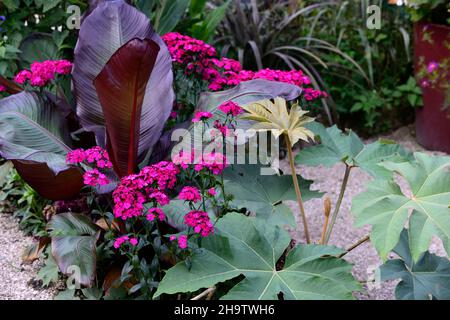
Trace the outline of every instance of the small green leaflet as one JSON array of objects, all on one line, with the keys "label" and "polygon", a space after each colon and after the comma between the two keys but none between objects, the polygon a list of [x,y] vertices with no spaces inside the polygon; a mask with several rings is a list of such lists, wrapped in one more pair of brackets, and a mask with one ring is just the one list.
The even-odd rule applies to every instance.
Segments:
[{"label": "small green leaflet", "polygon": [[[289,225],[295,228],[295,220],[291,211],[282,201],[289,200],[296,200],[292,177],[288,175],[281,176],[277,175],[261,175],[261,166],[255,165],[235,165],[226,169],[224,174],[225,182],[225,192],[233,195],[234,199],[233,203],[236,207],[241,208],[245,207],[250,211],[256,213],[257,218],[265,219],[267,223],[280,226]],[[303,179],[301,176],[298,176],[300,187],[302,192],[303,200],[307,201],[313,198],[317,198],[321,196],[320,192],[310,190],[311,181]]]},{"label": "small green leaflet", "polygon": [[185,263],[181,262],[174,267],[168,270],[156,292],[155,297],[165,294],[173,294],[181,292],[192,292],[244,275],[244,279],[232,288],[222,299],[242,299],[255,300],[278,299],[278,293],[283,293],[284,299],[353,299],[352,292],[360,290],[360,284],[353,279],[351,272],[352,266],[344,260],[333,257],[344,251],[335,247],[315,245],[299,245],[292,250],[286,258],[284,267],[281,271],[276,269],[277,262],[290,242],[290,237],[286,232],[278,227],[270,226],[252,218],[236,213],[229,213],[217,223],[215,234],[202,240],[202,248],[196,248],[191,259],[191,266],[189,270]]},{"label": "small green leaflet", "polygon": [[320,137],[321,144],[304,149],[297,155],[296,160],[298,164],[313,166],[323,165],[327,167],[331,167],[340,162],[344,162],[348,165],[361,167],[360,168],[375,177],[385,177],[389,178],[391,174],[389,171],[378,165],[380,162],[387,161],[395,162],[402,161],[408,156],[402,147],[389,140],[379,140],[366,146],[357,135],[351,131],[344,133],[335,126],[328,128],[319,123],[311,123],[305,126]]},{"label": "small green leaflet", "polygon": [[401,279],[401,281],[396,288],[396,298],[400,300],[427,300],[431,299],[450,300],[450,263],[448,258],[437,256],[428,252],[421,255],[416,263],[413,262],[410,252],[409,244],[412,240],[408,238],[408,232],[406,229],[402,232],[400,241],[394,250],[395,253],[399,255],[401,259],[390,260],[380,267],[381,277],[381,281]]},{"label": "small green leaflet", "polygon": [[392,172],[396,172],[408,182],[412,195],[408,196],[404,194],[397,183],[392,180],[375,180],[368,185],[367,191],[353,198],[352,211],[356,216],[356,226],[360,227],[368,224],[372,226],[371,240],[384,261],[389,252],[396,246],[405,223],[409,221],[411,244],[411,253],[414,261],[417,261],[422,253],[428,250],[432,236],[437,236],[441,238],[447,251],[450,252],[450,157],[432,157],[422,153],[414,153],[415,162],[405,162],[401,163],[385,162],[382,166]]}]

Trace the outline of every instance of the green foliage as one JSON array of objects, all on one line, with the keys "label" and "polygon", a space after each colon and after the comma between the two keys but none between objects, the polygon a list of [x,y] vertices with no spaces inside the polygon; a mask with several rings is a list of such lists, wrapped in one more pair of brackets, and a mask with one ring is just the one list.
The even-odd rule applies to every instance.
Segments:
[{"label": "green foliage", "polygon": [[251,300],[272,299],[278,299],[279,292],[283,294],[284,299],[352,299],[352,291],[360,291],[360,286],[352,277],[350,264],[333,256],[340,254],[343,250],[333,247],[314,245],[298,245],[287,255],[285,263],[282,269],[277,268],[277,263],[290,241],[288,234],[277,227],[257,223],[252,219],[235,213],[231,213],[217,223],[217,233],[213,236],[203,240],[202,247],[194,250],[189,269],[183,261],[169,270],[159,286],[156,296],[181,292],[194,292],[202,288],[207,288],[224,281],[235,278],[242,274],[246,277],[230,290],[222,299],[247,299]]},{"label": "green foliage", "polygon": [[137,8],[146,14],[153,23],[155,30],[162,35],[169,32],[176,31],[183,33],[198,39],[210,42],[215,34],[218,25],[224,18],[229,2],[228,0],[223,5],[216,6],[208,1],[202,0],[134,0],[134,3]]},{"label": "green foliage", "polygon": [[[0,6],[2,13],[6,19],[1,23],[0,38],[0,74],[6,77],[10,78],[14,76],[20,68],[25,68],[30,61],[28,58],[36,57],[46,58],[51,52],[51,56],[66,57],[70,57],[70,51],[64,51],[69,48],[74,48],[76,40],[77,33],[66,30],[66,22],[70,15],[65,9],[70,5],[79,5],[83,11],[87,6],[87,0],[53,0],[49,1],[37,0],[9,0],[1,2]],[[62,27],[62,31],[58,31],[58,27]]]},{"label": "green foliage", "polygon": [[409,0],[407,3],[408,11],[411,15],[412,22],[423,21],[429,21],[433,23],[439,23],[446,24],[444,23],[450,24],[450,15],[448,12],[450,5],[446,0]]},{"label": "green foliage", "polygon": [[[49,202],[38,195],[36,191],[27,184],[24,181],[12,166],[11,162],[5,162],[0,168],[0,201],[6,201],[11,207],[7,209],[14,211],[14,216],[20,218],[19,226],[25,234],[40,237],[47,235],[46,228],[46,221],[43,212],[44,208]],[[6,210],[5,205],[1,210]]]},{"label": "green foliage", "polygon": [[51,283],[55,283],[58,281],[59,275],[59,269],[57,264],[51,253],[51,249],[49,248],[48,248],[45,253],[47,257],[45,260],[44,265],[39,271],[37,275],[38,278],[43,281],[43,286],[46,287],[50,285]]},{"label": "green foliage", "polygon": [[400,258],[388,261],[380,267],[381,277],[381,281],[402,279],[396,287],[395,295],[397,299],[402,300],[446,300],[450,299],[450,263],[448,258],[440,257],[428,252],[421,254],[418,260],[414,261],[410,253],[410,245],[411,241],[410,234],[406,228],[401,232],[401,238],[394,251]]},{"label": "green foliage", "polygon": [[367,224],[372,225],[371,240],[383,260],[387,255],[399,242],[401,232],[406,222],[409,222],[411,254],[414,261],[418,261],[421,254],[427,250],[434,235],[441,238],[448,253],[450,253],[450,209],[449,205],[450,193],[450,174],[448,170],[450,163],[450,157],[432,157],[422,153],[414,153],[415,161],[396,163],[387,161],[380,165],[390,171],[397,173],[407,181],[412,195],[405,194],[397,183],[392,180],[376,180],[368,184],[367,191],[353,198],[352,211],[356,216],[356,226],[360,227]]},{"label": "green foliage", "polygon": [[[405,105],[414,108],[422,106],[422,91],[417,85],[416,80],[412,77],[410,77],[407,82],[392,89],[385,87],[380,88],[380,90],[366,91],[355,97],[356,104],[355,102],[350,110],[350,114],[357,113],[363,113],[364,121],[364,125],[367,131],[372,133],[381,131],[385,131],[395,126],[396,122],[401,115],[399,112]],[[390,113],[394,113],[397,117],[387,117],[385,116]],[[413,112],[411,109],[409,112]]]},{"label": "green foliage", "polygon": [[407,155],[403,148],[392,141],[381,140],[365,145],[362,141],[353,131],[343,132],[335,126],[327,128],[318,123],[313,123],[308,126],[318,137],[320,144],[301,150],[296,158],[298,164],[313,166],[323,165],[329,167],[331,167],[340,162],[344,162],[347,166],[358,167],[375,177],[391,177],[392,173],[378,164],[384,161],[389,161],[394,162],[403,161]]},{"label": "green foliage", "polygon": [[[322,60],[330,60],[328,69],[319,69],[323,78],[326,90],[336,102],[341,124],[367,134],[373,134],[395,128],[413,120],[411,106],[420,105],[420,93],[411,82],[412,66],[412,29],[408,16],[402,6],[390,5],[386,1],[366,0],[357,1],[339,1],[336,6],[322,14],[311,31],[312,36],[328,42],[352,58],[363,71],[363,73],[352,64],[336,55],[326,55]],[[367,28],[367,6],[372,5],[380,5],[382,2],[381,13],[382,28],[380,30]],[[313,4],[318,1],[308,1]],[[406,91],[404,85],[409,86]]]},{"label": "green foliage", "polygon": [[[283,203],[283,201],[293,200],[297,200],[291,176],[272,174],[274,175],[261,175],[261,171],[262,167],[255,165],[236,165],[227,169],[224,176],[225,180],[225,190],[229,193],[233,195],[232,205],[238,208],[246,208],[247,210],[256,214],[256,218],[270,225],[277,225],[281,227],[288,225],[295,228],[295,220],[290,208]],[[298,177],[304,201],[319,197],[320,193],[310,190],[311,181],[306,180],[299,176]]]}]

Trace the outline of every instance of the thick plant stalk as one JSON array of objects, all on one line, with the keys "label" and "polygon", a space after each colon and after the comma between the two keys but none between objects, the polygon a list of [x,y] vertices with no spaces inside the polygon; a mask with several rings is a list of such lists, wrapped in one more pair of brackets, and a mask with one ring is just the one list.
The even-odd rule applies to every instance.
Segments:
[{"label": "thick plant stalk", "polygon": [[327,196],[324,201],[324,211],[325,219],[323,227],[322,234],[320,242],[320,244],[324,244],[326,232],[328,228],[329,218],[331,210],[331,202],[329,198]]},{"label": "thick plant stalk", "polygon": [[336,222],[336,219],[340,209],[347,185],[350,174],[352,168],[353,167],[346,164],[346,168],[338,199],[334,210],[331,218],[331,222],[328,229],[326,233],[325,240],[322,244],[327,244],[329,240],[334,226]]},{"label": "thick plant stalk", "polygon": [[300,189],[298,182],[297,176],[294,163],[294,158],[292,152],[292,147],[291,142],[288,135],[286,134],[285,136],[288,153],[289,160],[293,182],[299,206],[303,224],[304,228],[306,242],[309,244],[311,243],[305,211],[304,209],[302,197]]}]

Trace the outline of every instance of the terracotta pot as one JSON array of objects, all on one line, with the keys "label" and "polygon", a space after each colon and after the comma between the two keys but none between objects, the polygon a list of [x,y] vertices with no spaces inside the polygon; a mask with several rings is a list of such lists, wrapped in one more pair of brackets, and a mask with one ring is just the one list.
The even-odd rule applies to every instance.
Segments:
[{"label": "terracotta pot", "polygon": [[[450,106],[446,104],[446,97],[447,93],[444,88],[422,86],[424,107],[416,110],[416,134],[418,142],[427,149],[450,153]],[[440,25],[420,22],[415,24],[414,29],[414,49],[415,65],[416,75],[423,66],[423,63],[427,64],[431,62],[439,62],[450,57],[450,26]],[[448,71],[446,77],[450,82],[450,75]]]}]

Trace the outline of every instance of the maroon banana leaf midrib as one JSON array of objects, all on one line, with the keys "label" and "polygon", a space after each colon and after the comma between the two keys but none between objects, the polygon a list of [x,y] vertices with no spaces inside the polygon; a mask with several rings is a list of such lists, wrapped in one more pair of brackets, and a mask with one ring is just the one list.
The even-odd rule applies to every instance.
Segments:
[{"label": "maroon banana leaf midrib", "polygon": [[[137,39],[133,39],[117,51],[106,65],[102,71],[94,81],[102,108],[105,116],[107,139],[107,148],[116,171],[119,176],[134,174],[137,167],[137,158],[139,145],[140,123],[143,103],[147,84],[153,71],[160,48],[153,40],[147,39],[143,40]],[[126,150],[119,150],[125,146],[123,136],[118,127],[125,125],[128,132],[125,136],[129,138],[126,142]],[[114,109],[114,103],[109,103],[111,97],[116,99],[120,110]],[[127,99],[127,95],[131,91],[133,95],[131,99]],[[122,163],[126,156],[126,166]]]}]

